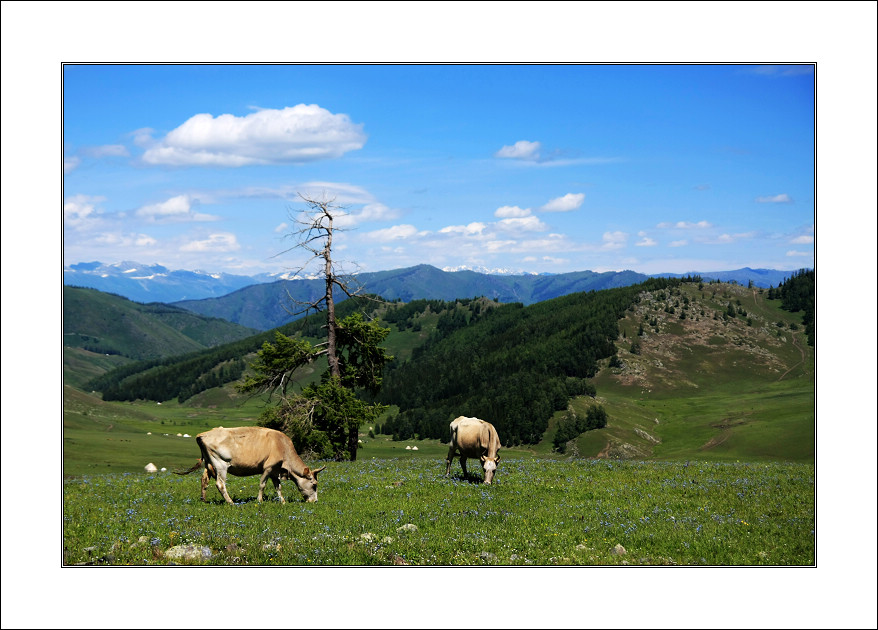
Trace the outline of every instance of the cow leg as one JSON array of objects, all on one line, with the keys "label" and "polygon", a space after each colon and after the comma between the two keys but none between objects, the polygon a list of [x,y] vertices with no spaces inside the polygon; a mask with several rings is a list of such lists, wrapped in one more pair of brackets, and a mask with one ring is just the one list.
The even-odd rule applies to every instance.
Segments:
[{"label": "cow leg", "polygon": [[448,453],[446,457],[446,472],[445,477],[449,476],[451,467],[455,453],[455,449],[453,445],[450,448]]},{"label": "cow leg", "polygon": [[227,471],[226,467],[216,468],[216,484],[217,488],[220,492],[224,498],[227,503],[234,504],[228,493],[226,487],[226,479]]},{"label": "cow leg", "polygon": [[206,503],[206,493],[209,482],[209,476],[208,468],[205,467],[202,475],[201,482],[201,500]]},{"label": "cow leg", "polygon": [[273,483],[280,501],[283,504],[285,504],[285,500],[282,495],[281,490],[281,483],[277,475],[270,477]]},{"label": "cow leg", "polygon": [[460,458],[460,464],[462,468],[463,472],[464,478],[468,478],[468,475],[466,467],[466,462],[467,458],[461,453]]},{"label": "cow leg", "polygon": [[258,501],[261,503],[263,500],[263,494],[266,482],[270,474],[270,470],[265,470],[260,478],[259,486]]}]

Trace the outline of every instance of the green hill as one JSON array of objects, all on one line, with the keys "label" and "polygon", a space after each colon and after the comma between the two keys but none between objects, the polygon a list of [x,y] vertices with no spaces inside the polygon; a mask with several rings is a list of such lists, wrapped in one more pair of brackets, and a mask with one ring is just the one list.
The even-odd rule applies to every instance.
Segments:
[{"label": "green hill", "polygon": [[201,316],[180,308],[159,303],[141,304],[122,297],[93,289],[65,286],[63,296],[63,333],[65,382],[79,386],[110,369],[135,361],[163,358],[225,344],[253,334],[254,330],[220,319]]},{"label": "green hill", "polygon": [[[780,296],[769,300],[767,291],[730,284],[654,279],[642,285],[566,296],[526,307],[481,300],[394,302],[368,310],[392,331],[384,344],[396,359],[387,373],[381,399],[393,407],[379,422],[381,433],[438,444],[447,441],[447,423],[455,415],[480,415],[500,428],[506,450],[514,444],[541,457],[571,457],[814,461],[814,349],[808,345],[801,313],[784,310]],[[106,403],[195,426],[254,422],[264,402],[241,397],[228,377],[218,386],[204,387],[176,400],[134,396],[129,403]],[[176,371],[184,387],[232,361],[247,361],[273,335],[271,331],[160,363],[144,361],[108,372],[117,385],[145,380],[168,384]],[[564,454],[552,450],[558,424],[573,415],[583,415],[593,405],[602,405],[609,417],[605,428],[588,431],[567,443]],[[319,314],[282,327],[284,334],[318,338],[324,315]],[[340,317],[358,307],[348,300],[338,306]],[[316,378],[321,367],[312,366],[304,380]],[[399,433],[401,419],[409,422],[407,432]]]},{"label": "green hill", "polygon": [[[814,348],[808,345],[801,313],[784,310],[780,299],[767,300],[768,291],[727,284],[684,285],[673,291],[646,292],[621,321],[616,368],[606,363],[594,380],[598,395],[594,402],[581,399],[571,402],[571,412],[583,415],[589,404],[602,404],[610,417],[606,429],[584,433],[570,445],[569,452],[587,457],[633,457],[664,460],[687,459],[814,461],[815,449],[815,375]],[[553,429],[565,414],[557,413],[543,443],[551,443]]]}]

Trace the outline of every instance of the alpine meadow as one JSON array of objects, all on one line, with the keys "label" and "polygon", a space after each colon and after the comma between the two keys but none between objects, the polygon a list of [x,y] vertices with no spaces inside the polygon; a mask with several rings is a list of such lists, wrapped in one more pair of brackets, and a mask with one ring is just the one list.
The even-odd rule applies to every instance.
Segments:
[{"label": "alpine meadow", "polygon": [[[382,345],[391,358],[378,391],[356,390],[363,401],[378,405],[384,411],[358,427],[356,461],[345,454],[346,439],[304,437],[302,427],[277,422],[273,397],[243,393],[241,384],[259,355],[282,338],[319,344],[326,314],[313,314],[271,331],[247,335],[243,328],[235,341],[145,360],[130,339],[155,339],[168,309],[145,307],[93,290],[74,289],[64,335],[77,343],[65,345],[63,530],[65,565],[413,565],[417,566],[574,565],[814,566],[815,558],[813,272],[802,270],[769,290],[693,277],[654,279],[627,287],[572,294],[527,306],[485,299],[386,301],[374,296],[340,302],[337,315],[341,320],[356,314],[388,332]],[[211,481],[202,504],[197,477],[176,475],[200,458],[194,436],[215,426],[260,426],[286,429],[308,466],[322,467],[317,503],[299,503],[293,486],[286,484],[286,505],[271,494],[258,503],[258,477],[229,477],[226,483],[235,505],[227,506]],[[494,483],[485,486],[477,460],[465,478],[456,461],[445,477],[449,422],[459,415],[478,416],[495,424],[503,445]],[[299,394],[320,383],[326,359],[318,358],[296,367],[291,377]],[[127,306],[138,313],[126,331],[104,332],[96,314]],[[193,322],[181,330],[201,330]]]}]

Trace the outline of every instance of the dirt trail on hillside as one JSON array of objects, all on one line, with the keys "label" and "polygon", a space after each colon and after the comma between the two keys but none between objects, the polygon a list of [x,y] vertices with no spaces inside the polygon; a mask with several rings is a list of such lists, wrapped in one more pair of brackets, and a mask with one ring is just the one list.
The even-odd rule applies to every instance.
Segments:
[{"label": "dirt trail on hillside", "polygon": [[781,380],[794,369],[799,366],[803,364],[805,359],[805,352],[803,348],[799,345],[797,337],[795,334],[791,334],[793,344],[799,351],[802,359],[791,367],[778,378],[778,382]]}]

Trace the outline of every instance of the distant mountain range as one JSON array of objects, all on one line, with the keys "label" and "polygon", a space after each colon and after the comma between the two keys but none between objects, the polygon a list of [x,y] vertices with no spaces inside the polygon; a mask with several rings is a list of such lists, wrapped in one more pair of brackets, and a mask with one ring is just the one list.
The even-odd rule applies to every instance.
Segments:
[{"label": "distant mountain range", "polygon": [[[205,316],[217,317],[251,328],[266,330],[285,324],[293,319],[291,299],[309,303],[321,295],[324,287],[322,279],[285,279],[284,274],[262,274],[250,276],[179,270],[172,271],[160,265],[147,265],[126,261],[114,264],[96,262],[75,264],[64,269],[64,285],[86,287],[120,295],[136,302],[161,302],[175,305]],[[650,277],[682,277],[688,275],[699,275],[706,281],[711,279],[766,288],[779,285],[793,272],[750,268],[718,272],[693,272],[689,274],[643,274],[632,271],[602,272],[583,271],[557,274],[488,274],[470,270],[444,271],[429,265],[419,265],[414,267],[357,274],[357,280],[367,292],[379,295],[387,300],[441,299],[446,300],[484,296],[503,302],[520,302],[527,305],[571,293],[627,286],[644,281]]]},{"label": "distant mountain range", "polygon": [[201,299],[221,296],[253,284],[275,281],[282,278],[282,274],[261,274],[250,276],[182,270],[171,270],[161,265],[148,265],[136,262],[124,261],[117,263],[88,262],[74,264],[64,268],[64,285],[92,288],[122,296],[134,301],[145,303],[154,302],[168,303],[186,299]]}]

